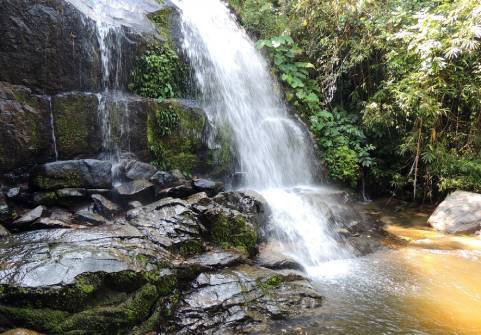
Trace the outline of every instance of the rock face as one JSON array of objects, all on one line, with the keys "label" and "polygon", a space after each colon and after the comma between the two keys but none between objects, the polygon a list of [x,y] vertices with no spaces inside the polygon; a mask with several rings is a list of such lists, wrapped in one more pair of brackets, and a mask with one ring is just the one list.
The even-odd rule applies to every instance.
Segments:
[{"label": "rock face", "polygon": [[27,86],[39,93],[53,93],[76,90],[87,91],[98,91],[100,87],[100,54],[96,36],[95,24],[67,2],[62,0],[43,1],[41,2],[30,0],[25,1],[3,0],[0,16],[0,80]]},{"label": "rock face", "polygon": [[[22,166],[45,162],[54,159],[54,152],[51,133],[49,103],[46,97],[33,95],[30,90],[22,86],[18,86],[0,82],[0,173],[15,169]],[[0,65],[0,73],[5,67]],[[0,38],[0,49],[3,45]],[[0,60],[2,54],[1,49],[0,51]],[[1,32],[1,21],[0,23],[0,34]],[[4,16],[0,13],[0,17]]]},{"label": "rock face", "polygon": [[181,297],[179,306],[175,312],[173,322],[177,334],[229,334],[252,333],[265,333],[268,329],[268,321],[275,319],[283,319],[294,316],[300,312],[307,315],[310,309],[315,309],[321,306],[322,297],[307,283],[290,279],[270,270],[247,266],[241,266],[215,273],[202,273],[192,282],[189,288]]},{"label": "rock face", "polygon": [[88,159],[84,160],[60,161],[42,165],[36,168],[32,171],[30,183],[32,188],[42,190],[52,190],[64,188],[88,188],[93,189],[110,188],[112,183],[112,174],[111,170],[112,166],[110,162]]},{"label": "rock face", "polygon": [[481,229],[481,194],[462,191],[455,191],[446,197],[446,199],[437,207],[435,211],[428,220],[428,222],[434,229],[452,234],[471,234]]}]

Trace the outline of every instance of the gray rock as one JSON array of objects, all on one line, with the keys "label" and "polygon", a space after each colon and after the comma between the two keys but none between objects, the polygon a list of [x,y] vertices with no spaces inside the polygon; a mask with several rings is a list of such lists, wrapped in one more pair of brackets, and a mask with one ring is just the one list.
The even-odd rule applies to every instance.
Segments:
[{"label": "gray rock", "polygon": [[2,224],[7,225],[11,223],[16,217],[16,213],[15,212],[7,203],[4,194],[0,190],[0,225]]},{"label": "gray rock", "polygon": [[8,199],[12,199],[13,200],[20,196],[20,187],[13,187],[15,188],[11,188],[7,191],[6,196]]},{"label": "gray rock", "polygon": [[138,208],[143,206],[141,202],[137,201],[132,201],[128,203],[128,207],[129,209],[133,209]]},{"label": "gray rock", "polygon": [[33,224],[36,220],[41,218],[44,213],[46,209],[44,206],[37,206],[37,207],[23,215],[18,219],[14,221],[11,225],[11,228],[14,229],[25,230],[25,229],[28,225]]},{"label": "gray rock", "polygon": [[192,268],[196,269],[200,272],[211,271],[217,269],[225,268],[235,266],[248,261],[241,253],[214,249],[216,250],[209,251],[199,255],[194,256],[188,259],[182,263],[182,266],[192,269]]},{"label": "gray rock", "polygon": [[119,214],[122,210],[122,208],[118,205],[105,197],[99,194],[95,194],[91,196],[91,198],[94,203],[94,207],[95,211],[108,218],[112,218],[116,215]]},{"label": "gray rock", "polygon": [[203,192],[207,193],[210,197],[212,197],[216,195],[223,190],[224,186],[223,183],[211,181],[212,180],[202,179],[193,179],[192,184],[193,188],[198,192]]},{"label": "gray rock", "polygon": [[1,59],[4,54],[2,40],[2,30],[1,18],[5,16],[4,2],[2,2],[2,11],[0,14],[0,45],[2,45],[2,51],[0,51],[0,169],[0,174],[11,170],[25,166],[32,166],[37,163],[43,163],[54,159],[54,155],[53,146],[51,142],[51,132],[49,106],[48,101],[45,97],[33,95],[30,90],[25,87],[12,85],[7,83],[1,82],[1,72],[5,70],[1,63]]},{"label": "gray rock", "polygon": [[179,178],[170,173],[163,171],[158,171],[148,180],[153,183],[159,190],[161,189],[170,187],[174,185],[178,182],[179,182]]},{"label": "gray rock", "polygon": [[187,202],[190,204],[199,204],[204,199],[208,199],[208,195],[204,192],[200,192],[192,195],[187,198],[186,201]]},{"label": "gray rock", "polygon": [[302,265],[292,258],[285,255],[278,251],[273,248],[268,244],[260,249],[259,253],[255,259],[256,264],[263,267],[271,269],[279,270],[284,269],[290,269],[304,271]]},{"label": "gray rock", "polygon": [[81,223],[88,224],[96,226],[97,225],[102,225],[108,222],[107,221],[103,216],[91,212],[87,210],[80,210],[75,213],[75,216],[77,220]]},{"label": "gray rock", "polygon": [[451,234],[472,234],[481,229],[481,194],[462,191],[455,191],[446,197],[446,198],[435,210],[428,220],[428,222],[434,229]]},{"label": "gray rock", "polygon": [[10,235],[9,231],[4,227],[1,224],[0,227],[0,237],[2,237]]},{"label": "gray rock", "polygon": [[173,319],[173,327],[178,334],[228,334],[251,333],[266,333],[269,329],[269,322],[273,319],[284,319],[298,315],[302,312],[303,316],[319,312],[323,298],[305,281],[293,281],[279,273],[271,270],[243,265],[235,268],[213,273],[201,273],[184,293],[181,298]]},{"label": "gray rock", "polygon": [[30,182],[31,188],[39,190],[52,190],[66,188],[110,188],[112,183],[112,175],[111,170],[112,166],[110,162],[88,159],[83,160],[60,161],[49,163],[36,167],[32,172]]},{"label": "gray rock", "polygon": [[185,183],[187,184],[184,184],[165,189],[161,190],[157,192],[156,196],[161,198],[168,197],[184,199],[198,192],[192,187],[193,186],[189,183]]},{"label": "gray rock", "polygon": [[203,228],[196,214],[189,209],[189,204],[179,199],[166,198],[146,206],[130,210],[127,214],[127,219],[130,224],[137,228],[151,240],[172,251],[177,252],[183,255],[193,255],[202,252],[204,248],[201,236]]},{"label": "gray rock", "polygon": [[85,189],[79,188],[66,188],[64,189],[60,189],[56,191],[57,197],[60,199],[76,199],[76,200],[84,198],[88,195]]},{"label": "gray rock", "polygon": [[137,200],[150,199],[154,197],[154,185],[150,182],[146,180],[137,180],[129,182],[123,183],[115,187],[115,194],[123,200],[132,201]]},{"label": "gray rock", "polygon": [[128,179],[133,180],[149,180],[158,170],[152,165],[135,160],[128,160],[123,162],[123,167],[125,171],[125,175]]}]

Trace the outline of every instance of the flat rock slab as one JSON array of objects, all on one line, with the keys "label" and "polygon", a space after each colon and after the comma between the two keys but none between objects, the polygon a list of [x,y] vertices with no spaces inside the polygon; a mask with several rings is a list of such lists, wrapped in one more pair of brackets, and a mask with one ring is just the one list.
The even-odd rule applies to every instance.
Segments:
[{"label": "flat rock slab", "polygon": [[452,234],[471,234],[481,229],[481,194],[462,191],[455,191],[446,197],[446,198],[436,209],[427,222],[436,230]]},{"label": "flat rock slab", "polygon": [[35,231],[9,236],[0,240],[0,252],[2,256],[2,263],[0,269],[0,285],[12,285],[30,288],[72,284],[79,274],[99,272],[112,273],[123,271],[145,271],[147,264],[136,261],[135,255],[146,255],[158,259],[167,258],[168,253],[160,247],[144,239],[144,235],[132,226],[114,226],[110,225],[79,230],[57,229]]}]

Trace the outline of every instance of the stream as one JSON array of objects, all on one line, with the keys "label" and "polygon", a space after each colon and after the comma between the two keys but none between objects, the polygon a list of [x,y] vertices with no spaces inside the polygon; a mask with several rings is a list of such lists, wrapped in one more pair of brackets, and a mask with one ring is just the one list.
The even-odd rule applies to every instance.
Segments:
[{"label": "stream", "polygon": [[390,239],[386,241],[386,248],[366,256],[352,259],[327,262],[320,267],[317,276],[312,278],[315,286],[325,298],[323,312],[315,316],[279,325],[277,329],[280,333],[305,334],[455,334],[481,334],[481,328],[481,252],[481,239],[473,237],[451,236],[436,232],[425,225],[429,211],[406,209],[401,212],[395,212],[386,208],[384,203],[361,205],[360,208],[372,213],[386,224],[385,229],[397,238],[394,242]]}]

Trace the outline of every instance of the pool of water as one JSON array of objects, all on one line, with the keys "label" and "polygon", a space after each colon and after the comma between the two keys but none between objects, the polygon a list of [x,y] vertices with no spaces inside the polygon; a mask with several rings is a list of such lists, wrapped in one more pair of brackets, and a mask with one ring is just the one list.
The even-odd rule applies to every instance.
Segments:
[{"label": "pool of water", "polygon": [[393,334],[481,334],[481,241],[479,237],[448,236],[433,231],[425,225],[427,217],[426,213],[416,211],[399,213],[382,211],[377,213],[386,224],[386,230],[397,236],[400,242],[368,256],[359,258],[325,263],[317,269],[314,283],[326,299],[321,314],[305,320],[297,320],[292,324],[284,325],[277,330],[281,333],[308,334],[350,334],[354,335]]}]

